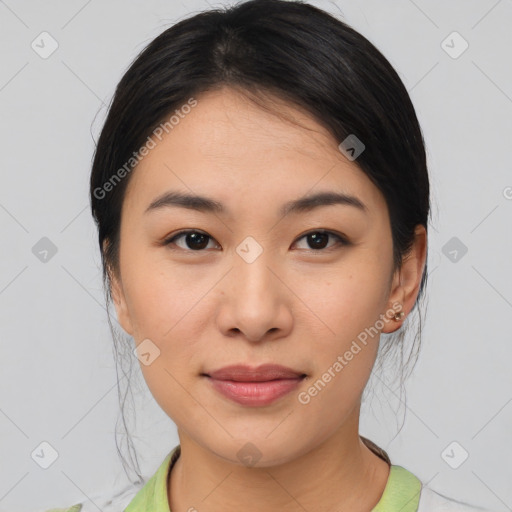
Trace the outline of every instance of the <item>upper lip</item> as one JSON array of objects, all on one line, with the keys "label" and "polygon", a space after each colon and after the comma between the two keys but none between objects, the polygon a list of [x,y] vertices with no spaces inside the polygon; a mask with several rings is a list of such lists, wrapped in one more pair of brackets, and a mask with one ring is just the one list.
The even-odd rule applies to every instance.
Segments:
[{"label": "upper lip", "polygon": [[273,364],[264,364],[257,367],[252,367],[245,365],[235,365],[227,366],[205,374],[210,377],[219,380],[230,380],[244,382],[254,382],[267,381],[279,379],[295,379],[306,375],[302,372],[284,366]]}]

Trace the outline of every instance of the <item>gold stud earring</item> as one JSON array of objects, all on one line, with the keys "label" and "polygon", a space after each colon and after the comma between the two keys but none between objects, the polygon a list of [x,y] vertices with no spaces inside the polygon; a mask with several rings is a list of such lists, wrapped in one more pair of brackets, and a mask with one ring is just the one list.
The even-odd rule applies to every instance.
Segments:
[{"label": "gold stud earring", "polygon": [[393,317],[393,318],[395,321],[399,321],[405,316],[405,312],[404,311],[400,311],[400,312],[395,314]]}]

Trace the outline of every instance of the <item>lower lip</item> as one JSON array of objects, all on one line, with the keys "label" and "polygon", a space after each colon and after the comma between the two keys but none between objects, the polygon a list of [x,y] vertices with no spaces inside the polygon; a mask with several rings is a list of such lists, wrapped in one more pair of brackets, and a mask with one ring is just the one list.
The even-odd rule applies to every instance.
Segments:
[{"label": "lower lip", "polygon": [[303,378],[283,379],[259,382],[243,382],[213,379],[207,375],[208,379],[216,390],[226,397],[241,405],[256,406],[263,406],[268,405],[292,391],[302,382]]}]

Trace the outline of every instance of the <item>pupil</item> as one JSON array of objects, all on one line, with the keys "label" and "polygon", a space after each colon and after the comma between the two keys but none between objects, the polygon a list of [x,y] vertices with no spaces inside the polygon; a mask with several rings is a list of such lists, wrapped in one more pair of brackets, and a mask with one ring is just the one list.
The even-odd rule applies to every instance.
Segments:
[{"label": "pupil", "polygon": [[[209,238],[205,235],[200,233],[191,233],[187,234],[187,243],[192,241],[192,249],[201,249],[207,246],[208,243],[206,239]],[[202,245],[199,241],[199,248],[198,245],[194,246],[194,242],[196,245],[198,240],[201,240],[202,237],[203,241]]]},{"label": "pupil", "polygon": [[[314,233],[309,235],[308,235],[313,242],[312,247],[316,249],[326,247],[324,246],[326,245],[321,243],[324,242],[328,239],[328,234],[324,233]],[[320,244],[318,243],[319,241],[320,239]]]}]

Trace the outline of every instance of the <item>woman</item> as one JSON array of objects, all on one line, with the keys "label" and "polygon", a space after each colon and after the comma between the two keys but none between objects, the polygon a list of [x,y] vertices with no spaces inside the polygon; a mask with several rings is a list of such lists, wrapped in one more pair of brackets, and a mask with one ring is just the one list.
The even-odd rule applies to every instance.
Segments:
[{"label": "woman", "polygon": [[[150,511],[388,511],[479,510],[436,493],[404,467],[392,464],[386,452],[358,433],[361,398],[377,358],[381,333],[403,335],[402,325],[418,304],[426,283],[429,183],[424,143],[415,111],[403,83],[387,60],[367,39],[339,20],[308,4],[279,0],[251,0],[234,7],[197,14],[170,27],[147,46],[121,79],[96,148],[90,183],[92,212],[98,227],[106,289],[115,306],[119,324],[133,338],[142,373],[156,401],[177,426],[180,443],[165,458],[153,477],[122,499],[102,505],[102,510]],[[67,509],[85,512],[93,504],[83,503]]]}]

